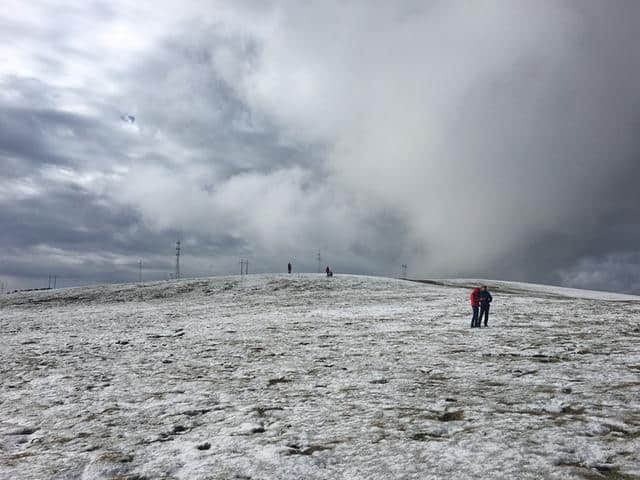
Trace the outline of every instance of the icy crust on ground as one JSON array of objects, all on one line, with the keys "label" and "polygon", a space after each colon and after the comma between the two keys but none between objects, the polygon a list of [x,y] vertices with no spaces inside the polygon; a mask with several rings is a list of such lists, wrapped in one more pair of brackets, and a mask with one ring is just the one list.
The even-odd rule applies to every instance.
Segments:
[{"label": "icy crust on ground", "polygon": [[495,293],[490,329],[469,329],[468,289],[355,276],[261,275],[72,289],[7,296],[0,300],[0,479],[440,479],[516,478],[525,479],[640,479],[640,324],[640,303],[546,297],[534,292]]}]

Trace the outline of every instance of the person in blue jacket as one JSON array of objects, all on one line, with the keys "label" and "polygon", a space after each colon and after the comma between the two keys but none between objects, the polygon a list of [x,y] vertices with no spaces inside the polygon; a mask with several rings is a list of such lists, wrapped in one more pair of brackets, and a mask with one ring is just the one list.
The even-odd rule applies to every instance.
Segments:
[{"label": "person in blue jacket", "polygon": [[483,284],[478,295],[480,304],[480,311],[478,323],[478,327],[481,327],[482,322],[484,316],[484,326],[488,328],[488,321],[490,304],[492,301],[492,297],[485,284],[484,286]]}]

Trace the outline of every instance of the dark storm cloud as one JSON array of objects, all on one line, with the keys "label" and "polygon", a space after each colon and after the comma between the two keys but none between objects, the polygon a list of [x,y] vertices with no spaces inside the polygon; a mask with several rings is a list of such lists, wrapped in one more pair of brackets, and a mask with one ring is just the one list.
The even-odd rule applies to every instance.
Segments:
[{"label": "dark storm cloud", "polygon": [[124,238],[117,240],[113,237],[138,226],[141,218],[132,210],[108,203],[108,198],[98,196],[75,185],[52,185],[43,190],[42,194],[31,198],[23,199],[11,209],[3,209],[0,213],[0,221],[4,227],[0,235],[2,242],[6,245],[16,245],[27,248],[41,244],[45,244],[59,248],[81,248],[89,251],[101,249],[106,242],[109,246],[109,250],[120,253],[130,248],[129,241]]},{"label": "dark storm cloud", "polygon": [[[39,196],[21,200],[13,209],[0,209],[0,242],[7,247],[0,258],[4,274],[13,277],[24,277],[40,283],[51,273],[59,278],[59,286],[78,284],[82,279],[86,282],[125,281],[137,278],[138,259],[143,259],[147,279],[165,278],[173,269],[172,257],[174,253],[171,239],[176,239],[180,233],[175,231],[158,231],[147,228],[139,214],[133,209],[113,203],[109,197],[99,196],[73,185],[50,184]],[[224,234],[203,236],[189,234],[188,240],[188,254],[196,253],[201,256],[218,255],[233,247],[242,246],[242,241]],[[203,268],[193,268],[189,274],[212,273]]]},{"label": "dark storm cloud", "polygon": [[[458,143],[463,150],[460,155],[470,159],[464,180],[474,187],[473,202],[491,225],[506,205],[516,205],[515,210],[495,224],[483,241],[491,242],[493,237],[510,236],[513,225],[525,224],[527,235],[510,250],[505,250],[492,266],[484,265],[490,275],[500,275],[511,278],[558,282],[561,271],[582,258],[636,250],[640,233],[640,192],[636,185],[640,175],[640,142],[637,136],[640,94],[635,86],[627,80],[617,82],[617,73],[623,70],[636,79],[640,78],[640,69],[630,69],[629,59],[616,54],[620,36],[604,45],[599,44],[599,55],[594,55],[590,44],[581,46],[590,52],[586,59],[577,60],[550,78],[543,70],[548,67],[542,59],[534,57],[512,69],[500,72],[468,93],[457,111],[452,116],[450,144]],[[612,63],[611,56],[618,57],[619,64]],[[557,214],[563,214],[560,223]]]},{"label": "dark storm cloud", "polygon": [[[0,122],[0,151],[7,162],[4,167],[12,160],[13,168],[28,170],[42,164],[53,164],[63,166],[73,164],[73,159],[65,156],[63,152],[59,152],[52,148],[52,143],[56,141],[56,130],[62,127],[77,132],[79,128],[83,127],[84,121],[73,115],[66,114],[56,111],[48,111],[20,108],[9,108],[5,107]],[[11,170],[3,168],[5,175],[13,174]]]},{"label": "dark storm cloud", "polygon": [[[176,69],[176,62],[185,64],[180,53],[165,55],[177,47],[163,47],[149,51],[120,83],[127,86],[123,95],[112,96],[109,102],[102,92],[91,92],[79,87],[65,88],[36,79],[9,75],[2,76],[2,86],[10,95],[0,98],[2,113],[0,117],[0,168],[4,176],[0,188],[5,194],[0,220],[2,225],[2,240],[9,253],[3,259],[3,273],[14,279],[42,278],[43,272],[53,271],[68,284],[81,279],[96,281],[112,281],[131,278],[132,257],[144,259],[149,276],[163,279],[172,269],[173,242],[179,235],[183,238],[187,265],[191,259],[246,251],[246,240],[223,231],[194,231],[181,225],[150,228],[135,205],[117,198],[111,190],[112,183],[147,182],[146,178],[136,177],[137,168],[147,166],[163,169],[168,176],[184,171],[184,154],[191,163],[216,163],[216,175],[211,179],[206,174],[185,188],[214,191],[222,180],[238,173],[271,169],[260,165],[265,157],[278,158],[283,165],[294,162],[292,149],[277,145],[274,133],[266,130],[252,131],[232,126],[233,122],[246,121],[249,112],[214,75],[206,75],[198,89],[189,84],[175,86],[162,84],[158,77]],[[118,119],[131,105],[137,106],[138,118],[134,129],[123,128]],[[156,142],[157,134],[169,137],[170,142],[183,145],[184,149],[177,159]],[[211,266],[192,261],[189,274],[212,273]],[[187,80],[193,61],[200,64],[204,58],[187,59],[183,74]],[[87,112],[76,113],[63,106],[81,103]],[[83,187],[83,176],[107,178]],[[70,40],[50,38],[53,43]]]},{"label": "dark storm cloud", "polygon": [[612,254],[596,257],[584,257],[575,265],[560,272],[561,281],[573,287],[600,290],[626,291],[638,294],[640,290],[640,254],[636,252],[624,254]]},{"label": "dark storm cloud", "polygon": [[[562,65],[546,58],[544,53],[521,58],[518,62],[487,79],[465,97],[452,130],[465,148],[465,154],[477,163],[470,168],[481,178],[475,197],[482,212],[486,204],[501,209],[496,203],[515,203],[519,208],[483,240],[510,235],[512,224],[526,223],[526,237],[494,261],[490,269],[494,275],[525,280],[568,282],[567,270],[577,273],[588,258],[591,267],[613,253],[633,260],[640,237],[640,190],[636,187],[640,176],[640,142],[637,133],[640,122],[640,92],[637,87],[640,76],[640,58],[634,50],[621,49],[620,45],[631,44],[638,35],[640,7],[628,3],[625,8],[602,9],[597,5],[580,4],[569,18],[577,23],[577,32]],[[637,282],[629,282],[625,289],[620,282],[611,282],[611,288],[637,292]],[[599,281],[596,287],[606,288],[605,282]],[[493,213],[490,207],[485,213],[491,218]]]},{"label": "dark storm cloud", "polygon": [[[387,36],[360,30],[351,37],[362,40],[354,48],[359,55],[329,47],[318,47],[328,64],[370,73],[375,62],[385,65],[361,83],[372,85],[373,95],[356,95],[345,100],[350,108],[329,112],[341,119],[364,107],[370,114],[347,123],[342,131],[329,132],[343,148],[331,161],[353,190],[368,191],[402,213],[409,227],[406,245],[423,246],[424,254],[410,258],[423,271],[444,275],[472,275],[535,281],[571,282],[565,272],[580,269],[585,258],[606,259],[611,253],[624,254],[636,251],[640,233],[637,223],[640,196],[637,188],[640,145],[637,139],[640,69],[638,52],[620,46],[633,44],[639,32],[640,7],[632,2],[605,7],[596,3],[553,2],[537,4],[505,3],[487,5],[442,5],[420,19],[413,19]],[[351,34],[356,16],[349,9],[328,35]],[[312,52],[301,45],[282,63],[290,67]],[[323,45],[324,34],[310,31],[308,45]],[[282,118],[303,121],[304,117],[291,105]],[[588,265],[606,265],[607,261],[591,261]],[[329,94],[340,95],[338,88],[329,90]],[[371,10],[356,12],[374,15]]]},{"label": "dark storm cloud", "polygon": [[[127,150],[135,141],[123,134],[117,122],[118,111],[116,106],[102,104],[92,99],[83,100],[84,104],[101,113],[96,115],[71,112],[56,105],[56,99],[68,92],[63,92],[57,87],[32,79],[21,79],[17,77],[9,77],[0,82],[5,92],[11,92],[15,98],[3,101],[0,96],[0,151],[3,161],[0,167],[5,175],[15,175],[35,173],[44,165],[67,167],[108,169],[124,159]],[[78,96],[79,92],[72,92],[72,99]]]}]

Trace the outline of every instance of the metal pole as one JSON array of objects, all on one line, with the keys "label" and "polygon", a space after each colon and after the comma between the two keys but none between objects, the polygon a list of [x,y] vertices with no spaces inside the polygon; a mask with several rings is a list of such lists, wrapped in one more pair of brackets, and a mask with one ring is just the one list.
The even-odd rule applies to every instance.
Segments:
[{"label": "metal pole", "polygon": [[180,241],[179,239],[176,243],[176,271],[175,275],[176,279],[180,279],[180,266],[179,262],[180,254]]}]

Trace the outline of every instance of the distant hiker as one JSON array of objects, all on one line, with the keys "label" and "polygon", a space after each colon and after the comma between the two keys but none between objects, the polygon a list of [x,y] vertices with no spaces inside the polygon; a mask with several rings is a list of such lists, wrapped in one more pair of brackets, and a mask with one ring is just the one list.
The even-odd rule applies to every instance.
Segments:
[{"label": "distant hiker", "polygon": [[471,328],[480,327],[479,315],[480,297],[479,299],[480,291],[480,287],[475,287],[470,295],[470,299],[473,313],[471,323]]},{"label": "distant hiker", "polygon": [[288,274],[291,274],[292,270],[292,265],[289,261],[288,266]]},{"label": "distant hiker", "polygon": [[329,266],[327,266],[325,272],[326,270],[326,275],[327,277],[331,277],[333,276],[333,272],[331,270]]},{"label": "distant hiker", "polygon": [[486,285],[483,285],[479,293],[480,310],[478,323],[478,327],[480,327],[482,323],[483,315],[484,317],[484,326],[488,328],[488,320],[490,304],[492,301],[492,296],[488,290]]}]

